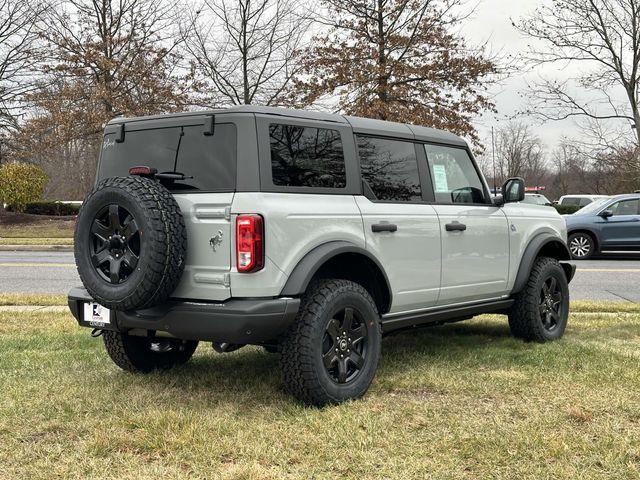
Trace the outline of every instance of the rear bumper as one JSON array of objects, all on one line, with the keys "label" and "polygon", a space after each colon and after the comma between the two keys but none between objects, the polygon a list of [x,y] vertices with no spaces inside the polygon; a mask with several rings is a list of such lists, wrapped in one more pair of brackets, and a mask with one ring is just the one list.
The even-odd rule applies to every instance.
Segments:
[{"label": "rear bumper", "polygon": [[[134,329],[166,332],[180,339],[222,342],[241,344],[270,342],[283,333],[294,320],[299,308],[300,300],[296,298],[275,298],[271,299],[234,299],[217,303],[178,301],[170,301],[148,309],[127,311],[111,311],[111,325],[99,328],[125,332]],[[68,295],[68,302],[71,312],[81,326],[97,328],[83,319],[83,302],[93,301],[84,288],[73,288]]]}]

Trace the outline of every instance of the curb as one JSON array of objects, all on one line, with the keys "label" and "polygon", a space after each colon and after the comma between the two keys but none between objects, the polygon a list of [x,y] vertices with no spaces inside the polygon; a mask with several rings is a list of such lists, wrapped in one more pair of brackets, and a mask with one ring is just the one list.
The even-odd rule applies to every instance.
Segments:
[{"label": "curb", "polygon": [[42,251],[51,251],[72,252],[74,249],[73,245],[0,245],[0,251],[25,251],[29,252],[31,251],[35,252]]}]

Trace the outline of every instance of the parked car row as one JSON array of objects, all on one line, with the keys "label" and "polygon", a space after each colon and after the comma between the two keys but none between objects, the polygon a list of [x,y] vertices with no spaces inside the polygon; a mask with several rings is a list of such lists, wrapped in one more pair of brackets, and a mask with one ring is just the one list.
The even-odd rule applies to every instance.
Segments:
[{"label": "parked car row", "polygon": [[[526,193],[522,203],[545,206],[578,207],[577,211],[563,215],[566,221],[568,236],[568,245],[572,258],[580,260],[588,259],[604,251],[640,251],[640,192],[612,196],[602,195],[580,195],[574,194],[561,196],[558,201],[552,202],[543,194],[537,193]],[[563,209],[558,208],[559,212],[563,214]]]},{"label": "parked car row", "polygon": [[587,259],[603,251],[633,251],[640,250],[640,194],[634,193],[601,198],[597,199],[573,214],[564,216],[567,225],[568,239],[568,245],[573,259]]}]

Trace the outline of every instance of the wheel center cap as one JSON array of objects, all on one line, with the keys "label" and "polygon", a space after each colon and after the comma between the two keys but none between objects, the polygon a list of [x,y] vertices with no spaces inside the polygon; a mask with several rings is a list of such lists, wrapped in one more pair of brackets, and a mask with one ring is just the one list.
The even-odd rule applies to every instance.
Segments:
[{"label": "wheel center cap", "polygon": [[118,235],[115,235],[109,238],[109,250],[112,251],[118,251],[123,250],[126,244],[124,238]]},{"label": "wheel center cap", "polygon": [[348,347],[348,343],[346,339],[341,339],[338,343],[340,350],[345,351],[346,351]]}]

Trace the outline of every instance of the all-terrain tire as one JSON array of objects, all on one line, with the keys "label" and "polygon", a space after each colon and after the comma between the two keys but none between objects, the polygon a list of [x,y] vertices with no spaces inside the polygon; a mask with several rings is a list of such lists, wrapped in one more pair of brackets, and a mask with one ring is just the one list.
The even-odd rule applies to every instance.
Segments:
[{"label": "all-terrain tire", "polygon": [[[538,257],[535,262],[526,285],[522,291],[516,295],[515,301],[508,315],[510,329],[513,336],[530,341],[545,342],[558,339],[563,335],[567,324],[569,309],[569,291],[567,279],[563,269],[557,259],[546,257]],[[543,311],[547,308],[544,290],[544,284],[553,283],[557,289],[558,294],[549,304],[555,304],[557,300],[557,320],[553,321],[554,325],[546,324]]]},{"label": "all-terrain tire", "polygon": [[168,369],[186,363],[193,355],[198,345],[198,341],[187,341],[175,339],[155,339],[147,337],[129,335],[125,333],[104,330],[103,335],[105,347],[111,359],[123,370],[136,373],[147,373],[156,369]]},{"label": "all-terrain tire", "polygon": [[[368,292],[360,285],[354,282],[345,280],[322,280],[311,283],[302,299],[301,306],[296,319],[281,342],[281,367],[285,389],[305,404],[319,406],[334,404],[361,397],[368,389],[377,369],[381,346],[380,316],[375,303]],[[323,362],[323,349],[325,344],[328,324],[345,309],[351,309],[360,320],[357,324],[366,328],[366,353],[363,364],[352,379],[343,383],[338,383],[326,368]]]},{"label": "all-terrain tire", "polygon": [[[78,215],[75,233],[75,256],[78,273],[87,291],[95,301],[110,309],[125,310],[147,308],[162,302],[168,298],[177,286],[183,273],[187,247],[187,235],[184,220],[179,207],[172,194],[158,182],[151,179],[131,176],[109,178],[102,181],[89,193]],[[127,219],[120,218],[119,223],[133,218],[137,227],[134,233],[138,254],[131,263],[137,262],[133,268],[117,266],[119,273],[121,268],[129,268],[127,278],[111,280],[104,268],[110,269],[116,254],[111,255],[112,244],[108,245],[108,258],[100,257],[103,263],[96,267],[98,255],[97,250],[104,247],[103,237],[95,232],[96,228],[116,228],[111,226],[111,209],[115,204],[117,212],[126,212]],[[102,222],[98,217],[106,210],[109,223],[108,227],[101,223],[96,227],[96,222]],[[123,254],[130,245],[124,240],[119,255],[122,266]],[[123,231],[124,226],[115,222]]]}]

